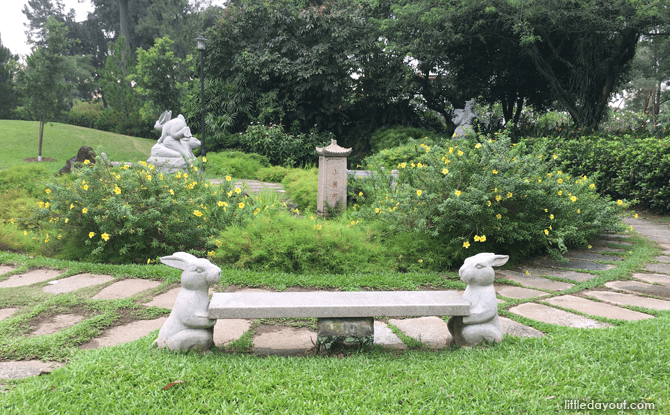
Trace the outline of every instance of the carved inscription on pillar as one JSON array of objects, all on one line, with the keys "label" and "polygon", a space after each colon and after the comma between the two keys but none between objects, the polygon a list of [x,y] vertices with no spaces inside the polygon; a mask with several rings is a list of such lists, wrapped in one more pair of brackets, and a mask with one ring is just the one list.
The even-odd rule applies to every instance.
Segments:
[{"label": "carved inscription on pillar", "polygon": [[352,149],[345,149],[337,145],[336,140],[331,140],[331,145],[323,148],[317,148],[316,150],[319,157],[319,173],[317,203],[317,213],[322,214],[327,214],[329,210],[346,207],[347,195],[347,157],[350,153]]}]

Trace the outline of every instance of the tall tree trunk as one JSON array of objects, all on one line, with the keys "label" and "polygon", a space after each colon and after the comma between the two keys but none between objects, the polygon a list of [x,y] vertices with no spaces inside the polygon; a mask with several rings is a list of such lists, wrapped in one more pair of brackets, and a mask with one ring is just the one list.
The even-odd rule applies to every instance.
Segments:
[{"label": "tall tree trunk", "polygon": [[128,63],[127,62],[128,53],[132,53],[133,43],[134,40],[131,34],[131,21],[129,13],[129,6],[128,4],[129,0],[118,0],[119,4],[120,14],[120,36],[125,36],[126,42],[126,47],[124,51],[122,51],[122,59],[124,63]]},{"label": "tall tree trunk", "polygon": [[43,116],[40,120],[39,129],[38,153],[38,162],[42,161],[42,152],[43,134],[45,121]]}]

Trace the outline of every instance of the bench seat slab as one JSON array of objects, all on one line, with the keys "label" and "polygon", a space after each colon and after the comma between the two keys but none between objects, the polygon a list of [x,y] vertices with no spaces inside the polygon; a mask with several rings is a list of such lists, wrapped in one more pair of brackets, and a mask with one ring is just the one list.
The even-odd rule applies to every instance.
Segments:
[{"label": "bench seat slab", "polygon": [[290,318],[344,318],[384,316],[468,316],[470,312],[470,303],[454,291],[357,291],[353,292],[240,292],[213,294],[209,307],[209,319]]}]

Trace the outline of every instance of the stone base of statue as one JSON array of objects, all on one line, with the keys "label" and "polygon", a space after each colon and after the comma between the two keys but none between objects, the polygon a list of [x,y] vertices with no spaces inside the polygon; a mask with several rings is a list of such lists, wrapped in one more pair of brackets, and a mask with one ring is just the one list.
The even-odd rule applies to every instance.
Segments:
[{"label": "stone base of statue", "polygon": [[173,173],[179,171],[185,172],[189,170],[191,162],[186,160],[184,157],[160,157],[152,156],[147,159],[147,163],[155,165],[157,171],[168,173]]}]

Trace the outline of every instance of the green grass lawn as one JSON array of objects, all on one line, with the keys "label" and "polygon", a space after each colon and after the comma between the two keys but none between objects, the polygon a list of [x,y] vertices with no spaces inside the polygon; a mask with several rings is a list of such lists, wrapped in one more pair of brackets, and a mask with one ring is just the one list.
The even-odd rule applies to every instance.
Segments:
[{"label": "green grass lawn", "polygon": [[[44,131],[42,154],[42,158],[53,158],[57,161],[45,162],[40,163],[50,171],[57,171],[64,166],[66,160],[76,155],[81,146],[88,146],[96,150],[101,149],[111,161],[133,161],[146,160],[150,154],[151,147],[155,144],[155,140],[133,137],[81,127],[57,123],[46,123]],[[0,153],[0,169],[5,169],[17,165],[27,164],[23,159],[37,157],[39,134],[39,122],[33,121],[0,120],[0,145],[2,149]]]}]

